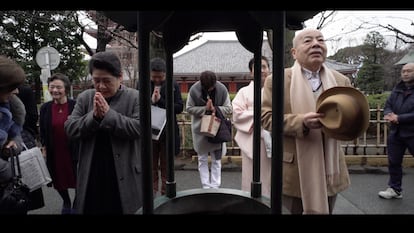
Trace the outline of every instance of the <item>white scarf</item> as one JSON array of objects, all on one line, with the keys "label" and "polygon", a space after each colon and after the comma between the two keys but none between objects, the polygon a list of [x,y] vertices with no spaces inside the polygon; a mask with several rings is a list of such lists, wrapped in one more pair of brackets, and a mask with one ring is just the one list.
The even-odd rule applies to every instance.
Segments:
[{"label": "white scarf", "polygon": [[[296,138],[296,145],[301,193],[304,214],[329,214],[328,198],[327,189],[327,184],[333,184],[339,182],[339,143],[334,139],[324,137],[320,129],[311,129],[308,135],[303,138]],[[310,84],[303,76],[300,64],[296,61],[292,68],[292,77],[290,89],[291,108],[293,114],[304,114],[308,112],[316,112],[316,102]],[[326,90],[337,85],[335,78],[331,71],[323,64],[320,72],[320,76],[324,90]]]}]

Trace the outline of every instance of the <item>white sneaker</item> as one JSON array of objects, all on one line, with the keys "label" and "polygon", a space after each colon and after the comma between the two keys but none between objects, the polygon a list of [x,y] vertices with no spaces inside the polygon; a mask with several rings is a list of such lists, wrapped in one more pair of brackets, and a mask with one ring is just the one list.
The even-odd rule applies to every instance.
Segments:
[{"label": "white sneaker", "polygon": [[380,191],[378,194],[381,198],[390,199],[395,198],[400,199],[402,198],[402,194],[399,192],[394,190],[394,189],[390,187],[388,188],[384,191]]}]

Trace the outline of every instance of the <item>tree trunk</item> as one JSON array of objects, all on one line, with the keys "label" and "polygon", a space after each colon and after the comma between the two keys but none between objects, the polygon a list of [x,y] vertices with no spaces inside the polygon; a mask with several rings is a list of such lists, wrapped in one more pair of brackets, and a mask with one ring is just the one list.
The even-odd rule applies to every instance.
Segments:
[{"label": "tree trunk", "polygon": [[[293,42],[292,41],[294,37],[295,33],[295,31],[293,30],[285,29],[285,43],[284,48],[285,46],[285,52],[284,56],[285,56],[284,62],[284,66],[286,67],[290,67],[293,65],[294,61],[290,51],[293,46]],[[273,50],[273,43],[272,45],[273,39],[273,31],[271,30],[267,30],[267,35],[270,48]]]},{"label": "tree trunk", "polygon": [[164,59],[166,58],[166,54],[165,51],[162,37],[157,37],[159,36],[154,35],[154,33],[150,33],[150,59],[154,58],[155,57],[159,57]]},{"label": "tree trunk", "polygon": [[97,32],[97,45],[96,52],[106,51],[106,46],[110,41],[108,38],[107,32],[106,31],[108,27],[108,18],[104,15],[102,13],[96,12],[96,16],[97,22],[96,22],[98,27]]}]

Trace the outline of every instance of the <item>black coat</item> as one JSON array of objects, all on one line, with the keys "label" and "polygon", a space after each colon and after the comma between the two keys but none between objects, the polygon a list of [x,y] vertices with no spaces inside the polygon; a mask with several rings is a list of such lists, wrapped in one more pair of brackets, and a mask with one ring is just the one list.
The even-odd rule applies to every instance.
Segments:
[{"label": "black coat", "polygon": [[39,116],[36,101],[36,99],[32,89],[28,86],[21,86],[17,89],[19,89],[19,93],[17,95],[23,103],[25,106],[26,113],[25,120],[23,127],[24,130],[26,130],[34,136],[37,136],[39,133],[37,126],[38,118]]},{"label": "black coat", "polygon": [[[37,126],[38,118],[39,117],[35,95],[33,91],[30,87],[31,86],[23,85],[18,87],[19,92],[17,95],[24,105],[26,113],[22,133],[21,133],[23,141],[29,149],[36,146],[36,138],[38,137],[39,131]],[[44,202],[44,198],[42,188],[37,189],[32,191],[29,195],[29,210],[38,209],[44,207],[45,203]]]},{"label": "black coat", "polygon": [[[178,84],[174,81],[173,80],[174,90],[174,110],[175,138],[175,155],[179,154],[180,150],[180,137],[179,128],[177,122],[176,114],[178,114],[182,113],[183,109],[183,102],[182,100],[180,88]],[[164,83],[161,85],[160,94],[160,100],[156,103],[152,105],[154,105],[161,108],[166,109],[166,82],[162,82]],[[165,142],[165,134],[166,130],[164,130],[160,139],[160,140]],[[154,85],[152,81],[151,82],[151,94],[153,93],[154,89]]]},{"label": "black coat", "polygon": [[384,109],[384,115],[389,114],[387,113],[393,112],[398,116],[398,120],[399,124],[391,124],[390,129],[391,134],[399,133],[399,137],[414,137],[414,89],[412,86],[409,90],[401,80],[396,86],[387,100]]},{"label": "black coat", "polygon": [[[40,118],[39,122],[40,128],[40,139],[42,146],[45,146],[47,150],[46,151],[47,156],[46,163],[50,173],[52,177],[55,177],[54,168],[53,163],[54,165],[54,156],[52,152],[54,151],[53,147],[54,143],[53,144],[52,125],[52,100],[43,104],[40,109]],[[73,140],[69,140],[69,149],[72,159],[73,163],[73,167],[75,170],[79,156],[77,143]],[[68,99],[69,115],[71,114],[74,108],[76,102],[72,99]],[[76,176],[76,169],[74,173]]]}]

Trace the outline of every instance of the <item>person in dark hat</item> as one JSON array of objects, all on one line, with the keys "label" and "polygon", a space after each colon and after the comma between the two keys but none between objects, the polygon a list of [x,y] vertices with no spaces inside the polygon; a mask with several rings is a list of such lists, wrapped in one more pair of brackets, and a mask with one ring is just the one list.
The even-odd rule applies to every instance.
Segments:
[{"label": "person in dark hat", "polygon": [[138,90],[127,87],[121,84],[123,79],[121,63],[117,55],[112,52],[99,52],[94,54],[89,62],[89,70],[95,88],[86,90],[79,95],[73,111],[65,123],[65,130],[69,138],[79,139],[79,157],[75,207],[77,213],[82,214],[134,214],[142,205],[142,184],[140,142],[141,133],[139,95]]},{"label": "person in dark hat", "polygon": [[9,164],[7,161],[7,157],[9,156],[10,148],[14,149],[17,154],[22,150],[22,145],[21,132],[25,116],[25,110],[23,104],[15,94],[17,91],[17,87],[21,85],[24,81],[26,76],[24,70],[14,61],[4,56],[0,56],[0,141],[1,155],[2,159],[0,159],[0,182],[8,181],[11,177],[11,169]]}]

